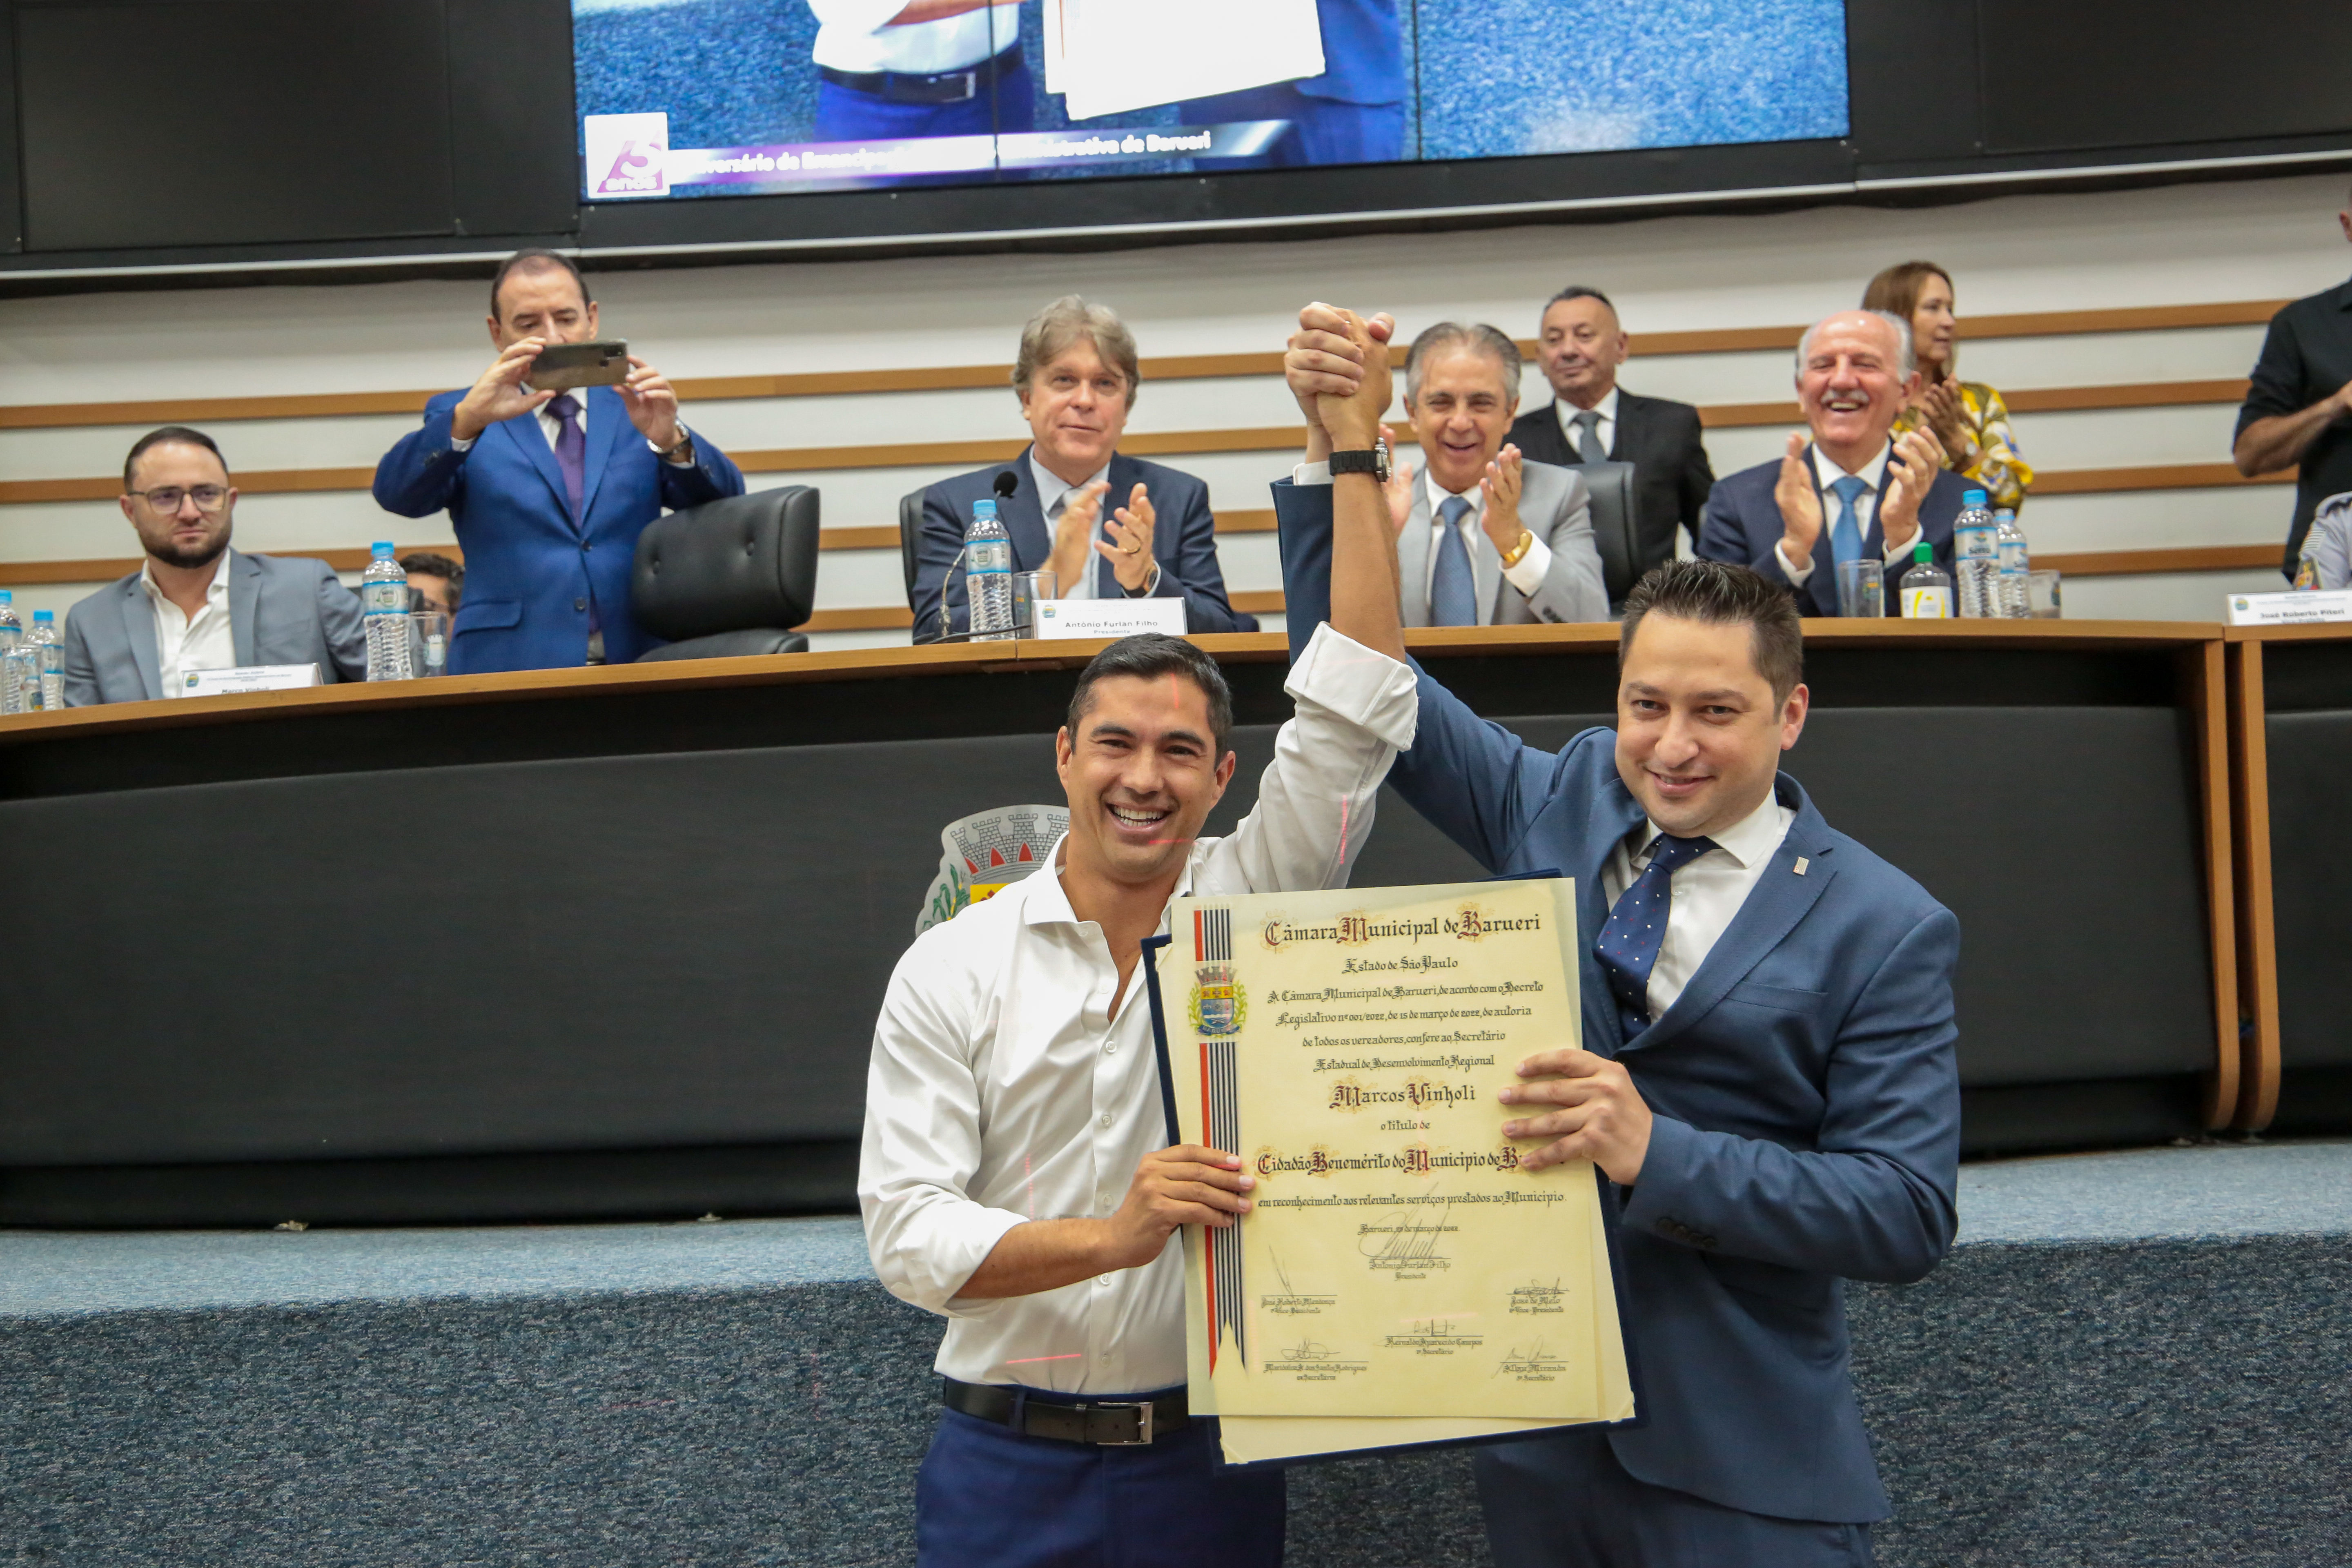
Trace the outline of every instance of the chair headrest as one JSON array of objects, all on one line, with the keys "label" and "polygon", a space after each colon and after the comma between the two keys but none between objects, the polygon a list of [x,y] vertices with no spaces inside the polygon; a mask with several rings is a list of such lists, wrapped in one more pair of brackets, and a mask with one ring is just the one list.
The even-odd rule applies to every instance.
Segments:
[{"label": "chair headrest", "polygon": [[813,609],[819,544],[819,492],[809,486],[789,486],[724,499],[658,519],[643,531],[636,548],[632,578],[635,617],[652,635],[673,641],[751,628],[789,629],[807,620]]}]

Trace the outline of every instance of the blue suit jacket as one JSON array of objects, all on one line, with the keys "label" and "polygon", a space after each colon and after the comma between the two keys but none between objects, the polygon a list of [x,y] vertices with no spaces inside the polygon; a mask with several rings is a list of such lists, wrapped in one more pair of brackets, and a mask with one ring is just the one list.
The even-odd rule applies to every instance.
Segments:
[{"label": "blue suit jacket", "polygon": [[1304,95],[1354,104],[1371,105],[1401,102],[1406,95],[1402,22],[1397,0],[1318,0],[1318,12],[1326,68],[1323,75],[1297,81],[1293,86]]},{"label": "blue suit jacket", "polygon": [[[1775,459],[1717,479],[1708,498],[1694,548],[1699,557],[1747,565],[1771,581],[1788,583],[1775,549],[1785,530],[1774,495],[1781,463]],[[1949,574],[1954,568],[1954,522],[1962,507],[1962,496],[1975,483],[1945,469],[1937,474],[1919,509],[1920,533],[1930,545],[1935,563]],[[1801,615],[1831,617],[1838,614],[1835,574],[1829,564],[1826,531],[1840,509],[1836,496],[1823,495],[1824,538],[1815,550],[1815,568],[1796,595]],[[1885,569],[1885,610],[1890,616],[1899,615],[1898,581],[1913,563],[1908,559]],[[1866,554],[1884,555],[1884,536],[1874,510],[1863,544]],[[1809,445],[1804,459],[1819,488]]]},{"label": "blue suit jacket", "polygon": [[465,557],[467,590],[454,623],[451,674],[580,666],[584,660],[594,605],[610,663],[628,663],[655,644],[633,619],[630,587],[635,546],[643,529],[663,512],[743,493],[742,475],[719,448],[698,432],[692,468],[665,464],[652,452],[611,387],[589,387],[583,520],[572,517],[561,470],[536,419],[522,416],[490,426],[462,454],[451,448],[452,413],[465,393],[446,392],[429,400],[421,428],[402,438],[378,466],[372,489],[379,505],[401,516],[422,517],[446,508]]},{"label": "blue suit jacket", "polygon": [[[1591,948],[1609,915],[1601,874],[1612,851],[1644,817],[1615,771],[1612,731],[1586,730],[1558,753],[1533,751],[1422,673],[1417,738],[1389,775],[1399,794],[1495,875],[1553,869],[1576,880],[1584,1047],[1622,1058],[1654,1115],[1651,1142],[1637,1185],[1617,1192],[1630,1332],[1642,1373],[1643,1426],[1609,1434],[1619,1461],[1636,1478],[1756,1514],[1859,1523],[1885,1517],[1888,1508],[1851,1387],[1841,1279],[1916,1281],[1946,1255],[1953,1237],[1959,1123],[1952,979],[1958,952],[1958,922],[1906,875],[1828,826],[1792,777],[1779,775],[1777,796],[1796,813],[1790,830],[1740,910],[1673,1005],[1629,1045]],[[1328,611],[1329,490],[1276,484],[1294,655]]]},{"label": "blue suit jacket", "polygon": [[[922,527],[917,542],[917,572],[912,606],[916,643],[937,639],[941,590],[944,581],[952,635],[970,629],[961,570],[949,572],[960,551],[974,500],[993,497],[996,476],[1009,471],[1018,481],[1017,490],[999,502],[999,515],[1010,536],[1016,572],[1041,569],[1051,553],[1052,540],[1025,450],[1013,460],[937,482],[925,492]],[[1110,464],[1104,517],[1123,504],[1137,482],[1146,484],[1156,516],[1153,550],[1161,571],[1152,596],[1183,598],[1190,632],[1223,632],[1258,629],[1255,617],[1235,613],[1229,604],[1216,553],[1213,522],[1205,482],[1179,470],[1115,453]],[[1123,596],[1108,559],[1092,556],[1096,596],[1108,600]]]}]

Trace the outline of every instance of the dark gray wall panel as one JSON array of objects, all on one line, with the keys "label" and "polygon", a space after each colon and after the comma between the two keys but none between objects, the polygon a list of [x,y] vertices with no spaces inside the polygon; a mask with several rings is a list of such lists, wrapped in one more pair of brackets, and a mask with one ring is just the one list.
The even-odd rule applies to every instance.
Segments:
[{"label": "dark gray wall panel", "polygon": [[2271,714],[2266,722],[2270,789],[2272,862],[2279,989],[2282,1066],[2290,1068],[2352,1066],[2352,921],[2347,918],[2347,896],[2352,896],[2352,834],[2344,830],[2348,786],[2352,786],[2352,710]]}]

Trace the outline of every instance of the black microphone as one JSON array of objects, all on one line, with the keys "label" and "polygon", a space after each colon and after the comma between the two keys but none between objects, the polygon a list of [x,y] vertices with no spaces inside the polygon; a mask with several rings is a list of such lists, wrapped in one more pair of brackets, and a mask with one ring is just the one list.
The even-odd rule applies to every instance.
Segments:
[{"label": "black microphone", "polygon": [[1018,487],[1018,479],[1014,472],[1009,468],[1002,471],[995,477],[992,487],[995,495],[1001,500],[1007,500],[1016,493]]}]

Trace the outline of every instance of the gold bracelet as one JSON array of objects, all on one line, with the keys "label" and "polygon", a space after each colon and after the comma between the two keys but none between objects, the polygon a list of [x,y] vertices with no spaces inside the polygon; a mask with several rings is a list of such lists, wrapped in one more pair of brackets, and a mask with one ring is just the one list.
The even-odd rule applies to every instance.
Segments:
[{"label": "gold bracelet", "polygon": [[1501,558],[1501,566],[1507,570],[1517,565],[1532,547],[1534,537],[1531,531],[1523,529],[1518,540],[1511,552]]}]

